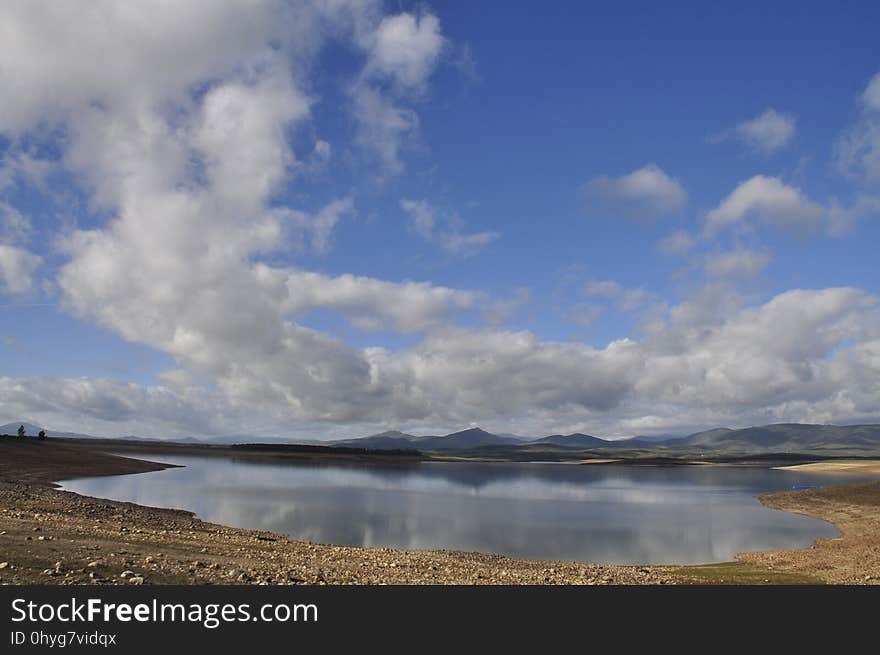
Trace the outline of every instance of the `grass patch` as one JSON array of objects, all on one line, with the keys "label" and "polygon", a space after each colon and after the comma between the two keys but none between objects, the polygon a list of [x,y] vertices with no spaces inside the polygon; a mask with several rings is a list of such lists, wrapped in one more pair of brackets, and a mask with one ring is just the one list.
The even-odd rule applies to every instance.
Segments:
[{"label": "grass patch", "polygon": [[695,579],[695,584],[772,585],[823,584],[819,579],[805,574],[775,571],[751,565],[736,562],[678,567],[675,572]]}]

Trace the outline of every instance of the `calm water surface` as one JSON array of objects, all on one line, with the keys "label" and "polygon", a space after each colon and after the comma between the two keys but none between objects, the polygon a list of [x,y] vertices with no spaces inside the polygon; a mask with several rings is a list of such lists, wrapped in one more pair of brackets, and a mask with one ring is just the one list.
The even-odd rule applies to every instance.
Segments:
[{"label": "calm water surface", "polygon": [[395,466],[242,463],[223,459],[161,456],[160,460],[185,467],[148,473],[66,481],[62,487],[78,493],[153,506],[189,509],[204,520],[239,527],[280,532],[297,539],[342,545],[480,551],[518,557],[622,564],[643,563],[704,563],[729,560],[739,551],[805,547],[815,540],[839,535],[832,524],[763,507],[755,495],[802,485],[818,485],[861,480],[856,476],[840,478],[746,467],[681,466],[677,467],[583,466],[564,464],[421,463]]}]

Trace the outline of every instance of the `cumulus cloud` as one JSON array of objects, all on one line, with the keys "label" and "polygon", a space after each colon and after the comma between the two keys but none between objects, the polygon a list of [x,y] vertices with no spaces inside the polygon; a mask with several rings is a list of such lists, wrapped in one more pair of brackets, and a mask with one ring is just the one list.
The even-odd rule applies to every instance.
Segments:
[{"label": "cumulus cloud", "polygon": [[35,283],[34,276],[41,263],[41,258],[21,248],[0,244],[0,293],[9,294],[23,294],[32,290]]},{"label": "cumulus cloud", "polygon": [[867,108],[874,111],[880,111],[880,73],[877,73],[869,82],[861,96],[862,101]]},{"label": "cumulus cloud", "polygon": [[[448,322],[450,314],[472,308],[480,296],[476,293],[414,282],[392,283],[371,278],[348,275],[333,277],[307,272],[284,273],[285,296],[282,305],[282,311],[292,315],[300,315],[315,309],[334,309],[350,317],[357,326],[370,329],[391,328],[404,333],[422,331]],[[279,272],[264,267],[259,272],[268,279]]]},{"label": "cumulus cloud", "polygon": [[[360,326],[391,325],[402,331],[421,330],[474,301],[469,294],[417,283],[393,283],[351,276],[329,277],[269,266],[260,259],[300,240],[319,252],[327,249],[334,224],[353,207],[350,198],[336,199],[314,214],[272,202],[280,185],[295,175],[301,163],[287,138],[290,131],[310,120],[313,100],[304,89],[315,52],[332,36],[348,32],[365,53],[365,80],[392,76],[401,87],[412,87],[432,69],[432,47],[414,54],[413,43],[436,43],[437,23],[425,15],[413,24],[405,20],[383,22],[375,3],[289,4],[267,1],[243,7],[238,2],[194,2],[179,6],[133,3],[123,12],[113,3],[90,5],[84,13],[53,3],[8,3],[1,23],[8,32],[1,45],[3,84],[18,91],[14,102],[5,103],[0,129],[14,136],[26,135],[50,122],[63,126],[68,136],[61,155],[63,164],[86,183],[91,202],[111,217],[104,225],[73,231],[63,243],[68,261],[60,269],[58,284],[63,306],[78,316],[98,322],[130,340],[147,344],[174,357],[179,367],[216,382],[229,399],[286,408],[289,417],[339,419],[388,392],[375,385],[367,355],[289,320],[318,307],[337,310]],[[5,283],[21,290],[29,261],[18,249],[3,249]]]},{"label": "cumulus cloud", "polygon": [[576,303],[568,307],[562,312],[565,318],[581,328],[589,328],[602,314],[602,308],[596,305],[587,303]]},{"label": "cumulus cloud", "polygon": [[417,15],[407,12],[383,18],[374,33],[368,55],[366,70],[368,75],[388,76],[398,84],[409,89],[422,89],[436,66],[445,41],[441,31],[439,19],[430,13]]},{"label": "cumulus cloud", "polygon": [[706,255],[704,262],[704,269],[708,275],[716,277],[725,277],[738,278],[753,277],[762,271],[769,264],[771,257],[767,252],[760,252],[744,248],[740,248],[731,251]]},{"label": "cumulus cloud", "polygon": [[0,161],[0,191],[10,188],[19,183],[30,184],[42,191],[47,191],[46,183],[48,176],[54,167],[54,162],[39,158],[26,149],[22,149],[21,144],[10,144]]},{"label": "cumulus cloud", "polygon": [[624,310],[632,310],[640,308],[652,299],[652,294],[640,288],[632,289],[626,288],[618,282],[613,280],[594,280],[587,284],[584,291],[588,296],[596,296],[605,298],[614,301],[618,307]]},{"label": "cumulus cloud", "polygon": [[836,237],[845,234],[860,220],[872,215],[877,215],[880,204],[880,196],[861,193],[848,205],[840,204],[833,200],[827,204],[818,202],[808,197],[800,188],[787,184],[779,178],[757,175],[741,183],[716,207],[706,214],[705,232],[706,236],[713,236],[719,231],[729,226],[759,223],[801,234],[814,234],[823,232]]},{"label": "cumulus cloud", "polygon": [[295,10],[279,2],[256,2],[246,5],[228,1],[195,0],[181,5],[174,3],[129,2],[124,10],[111,0],[98,0],[82,7],[37,1],[4,3],[0,39],[5,64],[0,75],[6,98],[0,120],[0,129],[21,132],[42,120],[53,123],[98,101],[108,107],[130,106],[177,93],[196,81],[223,75],[241,63],[242,54],[258,55],[273,39],[305,49],[315,43],[310,31],[315,25],[297,23]]},{"label": "cumulus cloud", "polygon": [[805,231],[816,231],[827,217],[827,211],[824,207],[808,198],[799,188],[788,185],[779,178],[757,175],[741,183],[715,208],[708,212],[706,219],[707,229],[712,232],[727,226],[741,223],[750,218],[779,227]]},{"label": "cumulus cloud", "polygon": [[878,330],[877,298],[850,287],[819,290],[795,290],[780,294],[762,306],[741,310],[709,329],[705,324],[679,328],[673,324],[666,326],[679,334],[679,339],[666,348],[658,346],[636,388],[664,402],[694,404],[702,402],[711,407],[753,411],[777,408],[791,401],[833,400],[845,396],[862,396],[863,391],[854,385],[841,382],[835,370],[850,353],[844,345],[849,339],[857,343],[874,341]]},{"label": "cumulus cloud", "polygon": [[343,216],[355,213],[354,202],[350,196],[332,201],[313,214],[306,212],[285,208],[276,210],[275,215],[284,224],[292,229],[294,241],[298,249],[302,251],[309,249],[318,254],[325,254],[331,249],[333,231]]},{"label": "cumulus cloud", "polygon": [[599,210],[618,211],[630,217],[639,218],[649,218],[677,214],[684,208],[687,200],[687,194],[680,183],[653,163],[618,178],[604,175],[589,180],[582,188],[592,211],[594,204]]},{"label": "cumulus cloud", "polygon": [[446,42],[437,17],[429,13],[402,13],[382,18],[373,31],[359,37],[361,47],[367,52],[367,61],[359,78],[352,84],[350,92],[357,129],[356,141],[365,151],[373,153],[388,173],[397,175],[403,168],[401,152],[406,139],[418,131],[418,116],[407,103],[424,95],[427,83],[437,65]]},{"label": "cumulus cloud", "polygon": [[861,96],[861,113],[859,119],[840,136],[835,146],[835,165],[842,174],[875,188],[880,182],[880,72],[871,79]]},{"label": "cumulus cloud", "polygon": [[19,211],[14,207],[8,203],[0,202],[0,242],[9,245],[26,243],[32,232],[32,227],[30,221]]},{"label": "cumulus cloud", "polygon": [[696,243],[696,239],[688,231],[679,230],[669,235],[658,242],[657,247],[663,253],[667,255],[683,255],[690,251]]},{"label": "cumulus cloud", "polygon": [[450,252],[470,254],[499,238],[499,233],[492,231],[475,232],[469,233],[463,231],[463,222],[457,214],[443,214],[425,200],[417,200],[403,199],[400,204],[402,209],[410,216],[412,229],[425,240],[439,245]]},{"label": "cumulus cloud", "polygon": [[495,325],[503,323],[516,316],[519,311],[532,300],[532,294],[531,290],[525,287],[521,287],[514,290],[513,296],[509,298],[502,298],[491,300],[482,303],[481,311],[481,315],[484,320],[489,323]]},{"label": "cumulus cloud", "polygon": [[[876,396],[880,391],[880,316],[878,298],[852,288],[788,291],[756,306],[748,306],[714,286],[702,296],[669,308],[641,340],[618,340],[600,349],[577,343],[545,342],[529,332],[451,328],[435,331],[419,343],[394,353],[380,348],[352,351],[315,333],[296,337],[298,361],[265,359],[255,362],[255,375],[234,377],[235,393],[215,394],[188,387],[184,376],[177,391],[92,380],[0,380],[0,397],[5,411],[33,417],[81,416],[108,426],[138,420],[168,427],[168,433],[232,431],[256,414],[264,419],[264,430],[278,434],[292,413],[315,420],[385,424],[458,426],[476,420],[500,429],[557,426],[583,430],[587,425],[600,434],[619,434],[621,430],[658,431],[715,424],[809,419],[830,421],[877,420]],[[321,350],[319,358],[310,358],[311,349]]]},{"label": "cumulus cloud", "polygon": [[400,106],[377,90],[367,87],[356,89],[353,95],[354,113],[358,122],[357,142],[365,151],[373,153],[378,159],[384,170],[395,175],[403,170],[403,166],[401,151],[406,138],[415,133],[418,127],[418,115],[410,108]]},{"label": "cumulus cloud", "polygon": [[32,417],[43,427],[69,432],[71,424],[77,425],[79,430],[101,436],[119,436],[124,433],[154,436],[193,436],[227,434],[259,420],[252,416],[248,419],[246,410],[234,408],[220,396],[200,389],[183,389],[176,391],[160,386],[146,386],[100,378],[70,378],[48,377],[20,378],[0,377],[0,398],[4,420],[20,420],[24,417]]},{"label": "cumulus cloud", "polygon": [[774,108],[769,108],[753,119],[740,123],[733,128],[713,137],[712,141],[738,140],[751,149],[765,155],[769,155],[779,150],[788,144],[794,137],[796,130],[796,119],[791,115],[778,112]]}]

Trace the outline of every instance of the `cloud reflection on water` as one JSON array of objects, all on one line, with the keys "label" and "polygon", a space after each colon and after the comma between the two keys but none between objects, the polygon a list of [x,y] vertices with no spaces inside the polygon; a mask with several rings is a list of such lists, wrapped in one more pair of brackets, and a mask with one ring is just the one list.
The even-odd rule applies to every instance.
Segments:
[{"label": "cloud reflection on water", "polygon": [[818,520],[763,508],[755,495],[800,484],[821,483],[823,478],[756,468],[695,466],[670,467],[588,466],[538,464],[425,463],[401,466],[287,465],[245,463],[222,459],[163,457],[164,462],[186,464],[181,468],[142,474],[68,481],[63,487],[80,493],[155,506],[184,508],[211,522],[281,532],[298,539],[344,545],[480,551],[520,557],[612,563],[699,563],[728,560],[738,551],[806,547],[816,538],[837,536],[834,527]]}]

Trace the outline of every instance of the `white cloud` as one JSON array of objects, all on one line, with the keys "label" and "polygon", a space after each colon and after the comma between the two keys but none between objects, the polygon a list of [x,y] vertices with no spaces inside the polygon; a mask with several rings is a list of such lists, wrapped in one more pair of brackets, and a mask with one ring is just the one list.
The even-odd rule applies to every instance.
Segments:
[{"label": "white cloud", "polygon": [[0,377],[0,402],[4,419],[21,420],[26,417],[36,420],[42,427],[64,431],[80,431],[101,436],[118,436],[132,434],[144,436],[176,437],[228,434],[231,428],[245,428],[248,422],[259,422],[253,417],[247,418],[247,412],[233,408],[220,396],[197,389],[183,389],[176,391],[160,386],[149,387],[107,379],[64,378],[48,377],[22,378]]},{"label": "white cloud", "polygon": [[318,254],[325,254],[331,249],[333,232],[343,215],[355,213],[354,203],[352,197],[347,197],[330,202],[314,214],[296,210],[282,209],[276,211],[275,216],[284,224],[293,228],[295,242],[300,250],[305,250],[307,245],[313,251]]},{"label": "white cloud", "polygon": [[352,95],[353,101],[353,110],[358,122],[358,128],[356,140],[360,146],[377,157],[384,170],[395,175],[403,170],[401,151],[406,139],[418,130],[418,117],[412,109],[396,105],[378,90],[367,87],[359,87]]},{"label": "white cloud", "polygon": [[445,43],[438,18],[431,14],[415,15],[408,12],[383,18],[375,31],[372,44],[369,51],[366,69],[368,74],[389,76],[399,84],[409,89],[421,89],[436,66]]},{"label": "white cloud", "polygon": [[294,86],[288,72],[276,58],[267,56],[257,79],[253,81],[230,81],[217,85],[205,95],[193,128],[192,145],[198,152],[213,193],[226,202],[235,203],[236,209],[247,211],[275,190],[295,161],[293,151],[287,146],[284,131],[287,126],[309,117],[309,102],[306,96]]},{"label": "white cloud", "polygon": [[739,124],[733,128],[715,136],[712,140],[717,141],[735,139],[740,141],[753,150],[765,155],[769,155],[779,150],[792,141],[796,131],[796,120],[792,115],[780,113],[772,108],[767,108],[763,113],[752,119]]},{"label": "white cloud", "polygon": [[727,226],[741,223],[750,218],[779,227],[807,231],[815,231],[827,217],[827,210],[817,203],[809,199],[799,188],[787,185],[780,178],[757,175],[741,183],[715,208],[706,215],[707,227],[710,233]]},{"label": "white cloud", "polygon": [[0,242],[5,243],[8,245],[21,244],[27,241],[32,232],[32,227],[30,221],[19,211],[13,206],[7,203],[0,201]]},{"label": "white cloud", "polygon": [[771,257],[768,253],[742,248],[731,251],[707,255],[704,261],[704,268],[707,274],[714,277],[727,277],[732,278],[753,277],[759,273],[769,264]]},{"label": "white cloud", "polygon": [[481,311],[481,315],[484,320],[489,323],[495,325],[503,323],[511,319],[526,305],[532,300],[532,294],[531,290],[525,287],[521,287],[514,290],[513,296],[509,298],[502,298],[482,303]]},{"label": "white cloud", "polygon": [[5,65],[0,70],[0,83],[5,90],[4,110],[0,116],[0,130],[20,132],[43,120],[53,123],[96,102],[110,108],[131,107],[158,97],[178,94],[195,80],[204,81],[224,74],[241,64],[243,52],[251,56],[265,50],[272,39],[304,49],[315,40],[309,36],[315,21],[297,23],[294,10],[286,10],[284,3],[269,1],[244,4],[232,1],[196,0],[184,3],[128,1],[123,12],[113,0],[102,0],[76,6],[36,0],[4,2],[0,24],[0,50]]},{"label": "white cloud", "polygon": [[424,94],[429,79],[437,65],[446,41],[442,35],[439,20],[432,14],[401,13],[393,16],[384,17],[374,29],[360,37],[360,44],[367,54],[367,61],[360,76],[352,85],[350,91],[354,115],[357,125],[357,143],[366,151],[377,157],[385,172],[392,174],[400,173],[403,168],[401,153],[407,139],[417,134],[419,122],[415,111],[406,104],[407,100],[418,99]]},{"label": "white cloud", "polygon": [[[314,100],[304,91],[314,54],[327,40],[350,33],[355,43],[375,43],[374,50],[365,49],[367,77],[390,74],[407,87],[432,68],[432,59],[422,52],[413,63],[393,56],[395,34],[406,36],[407,22],[384,23],[371,2],[319,6],[257,1],[245,8],[236,2],[134,4],[119,12],[111,2],[82,12],[54,3],[6,4],[0,25],[10,26],[0,47],[3,81],[20,92],[4,106],[0,129],[17,137],[42,128],[44,119],[62,124],[68,136],[62,152],[62,164],[86,182],[91,202],[111,217],[103,226],[71,232],[64,245],[68,261],[60,269],[58,283],[63,305],[79,317],[94,320],[130,340],[146,344],[173,356],[178,368],[218,384],[232,403],[242,399],[285,410],[288,417],[335,419],[358,412],[388,392],[374,384],[366,354],[288,319],[316,308],[337,310],[362,327],[388,326],[401,331],[420,331],[473,303],[473,294],[416,283],[394,283],[351,276],[330,277],[270,267],[261,258],[299,239],[319,252],[327,249],[335,223],[353,207],[350,198],[334,200],[313,215],[273,203],[276,189],[297,174],[300,164],[287,136],[291,129],[310,120]],[[16,290],[22,288],[22,254],[4,249],[10,279]],[[437,24],[423,15],[412,38],[429,40],[436,36]]]},{"label": "white cloud", "polygon": [[803,234],[824,232],[832,236],[840,236],[849,232],[855,223],[868,216],[877,215],[880,208],[880,196],[859,193],[849,205],[841,205],[834,201],[824,205],[809,198],[800,188],[786,184],[780,178],[757,175],[741,183],[716,207],[706,214],[705,235],[712,236],[725,227],[747,224],[752,221]]},{"label": "white cloud", "polygon": [[[346,275],[331,277],[309,272],[293,272],[283,276],[286,294],[282,304],[282,311],[287,314],[300,315],[316,309],[333,309],[348,316],[359,326],[376,329],[389,328],[402,332],[417,332],[446,323],[451,314],[473,308],[480,294],[415,282],[393,283],[365,277]],[[257,272],[268,279],[280,273],[264,267]]]},{"label": "white cloud", "polygon": [[669,235],[658,242],[657,247],[663,253],[667,255],[682,255],[688,253],[694,246],[697,240],[688,232],[680,230]]},{"label": "white cloud", "polygon": [[868,109],[875,111],[880,111],[880,73],[878,73],[870,80],[861,97],[863,102]]},{"label": "white cloud", "polygon": [[425,200],[416,201],[407,199],[403,199],[400,204],[402,209],[410,215],[414,231],[424,239],[429,240],[433,238],[437,223],[436,212],[434,208]]},{"label": "white cloud", "polygon": [[581,328],[589,328],[602,314],[602,308],[596,305],[584,303],[577,303],[565,309],[563,314],[565,318]]},{"label": "white cloud", "polygon": [[862,396],[865,391],[853,383],[843,383],[834,372],[844,358],[849,361],[850,348],[844,346],[849,339],[857,343],[876,339],[879,328],[876,298],[855,289],[838,288],[819,290],[794,290],[779,295],[760,307],[743,309],[711,326],[701,322],[689,327],[678,328],[672,323],[665,326],[681,336],[666,348],[658,345],[636,386],[636,391],[651,395],[661,402],[690,405],[702,403],[719,411],[757,412],[778,409],[790,401],[807,402],[823,399],[830,403],[847,396]]},{"label": "white cloud", "polygon": [[685,206],[688,196],[680,183],[654,164],[650,164],[642,168],[620,177],[600,176],[589,180],[582,189],[589,202],[598,204],[608,209],[621,211],[626,215],[637,218],[647,218],[675,214],[679,213]]},{"label": "white cloud", "polygon": [[835,146],[835,165],[841,173],[869,186],[876,187],[880,184],[880,72],[871,79],[861,96],[862,111],[858,120],[840,136]]},{"label": "white cloud", "polygon": [[[214,434],[248,429],[251,434],[280,434],[292,416],[321,421],[382,425],[465,425],[475,420],[498,429],[551,430],[558,425],[618,435],[629,430],[659,432],[733,422],[737,425],[792,420],[853,421],[878,420],[877,396],[880,391],[880,316],[878,298],[850,288],[788,291],[758,306],[745,306],[716,286],[691,301],[670,308],[641,341],[620,340],[599,349],[576,343],[542,342],[529,332],[441,328],[413,346],[394,353],[377,347],[356,352],[311,331],[288,333],[296,357],[284,350],[246,364],[235,352],[225,358],[249,370],[224,379],[225,395],[189,387],[190,376],[175,376],[175,388],[145,387],[98,380],[0,379],[0,404],[10,420],[23,415],[56,425],[97,426],[101,433],[114,433],[113,426],[125,426],[127,432],[178,434]],[[325,431],[312,425],[312,437]]]},{"label": "white cloud", "polygon": [[0,293],[7,294],[22,294],[33,290],[35,282],[34,276],[41,263],[41,258],[21,248],[0,244]]},{"label": "white cloud", "polygon": [[0,161],[0,192],[21,182],[32,185],[42,191],[46,191],[46,179],[54,167],[53,162],[36,157],[30,152],[21,149],[20,144],[11,144]]},{"label": "white cloud", "polygon": [[653,295],[641,288],[631,289],[626,288],[618,282],[613,280],[594,280],[587,284],[584,291],[589,296],[596,296],[605,298],[614,301],[618,307],[624,310],[632,310],[637,309],[643,306],[651,300]]},{"label": "white cloud", "polygon": [[425,200],[417,200],[403,199],[400,204],[402,209],[410,216],[412,228],[420,236],[427,241],[434,243],[451,252],[458,253],[471,254],[499,238],[499,233],[492,231],[487,231],[471,233],[462,232],[463,222],[457,214],[443,214]]}]

